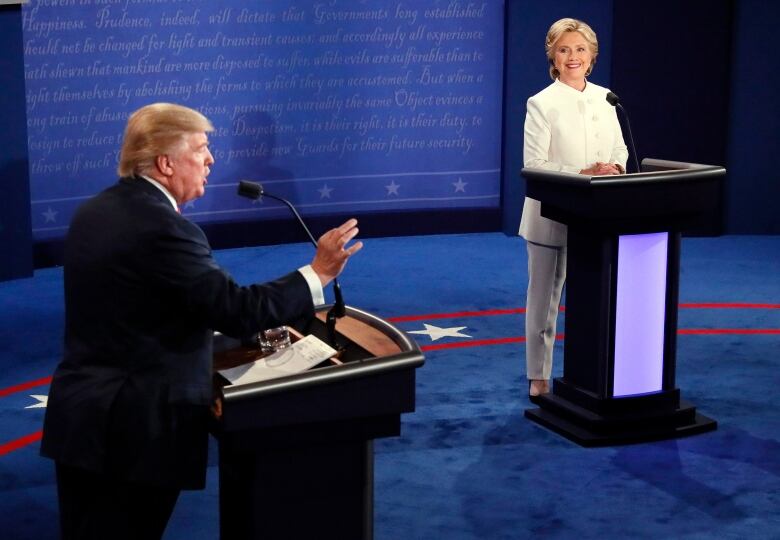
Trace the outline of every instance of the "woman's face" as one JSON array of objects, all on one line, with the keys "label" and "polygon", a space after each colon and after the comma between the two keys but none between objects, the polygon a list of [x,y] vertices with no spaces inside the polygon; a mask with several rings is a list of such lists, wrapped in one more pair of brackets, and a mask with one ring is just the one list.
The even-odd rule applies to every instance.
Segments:
[{"label": "woman's face", "polygon": [[586,74],[592,63],[592,55],[590,47],[588,43],[580,33],[575,31],[564,32],[555,44],[553,49],[554,53],[553,59],[554,65],[560,74],[560,81],[581,90],[584,87]]}]

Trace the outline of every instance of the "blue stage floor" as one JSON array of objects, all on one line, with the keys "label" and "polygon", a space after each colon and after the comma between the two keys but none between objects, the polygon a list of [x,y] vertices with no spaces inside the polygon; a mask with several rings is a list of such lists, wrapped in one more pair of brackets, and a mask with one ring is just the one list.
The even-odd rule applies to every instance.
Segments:
[{"label": "blue stage floor", "polygon": [[[401,437],[376,442],[375,537],[379,540],[413,539],[632,538],[780,538],[780,415],[777,411],[780,378],[780,237],[728,237],[683,240],[676,380],[684,398],[720,424],[715,432],[678,440],[607,448],[584,449],[525,419],[523,312],[527,274],[524,240],[494,233],[486,234],[369,239],[340,279],[347,303],[393,321],[425,349],[426,363],[418,372],[416,413],[404,416]],[[62,270],[45,268],[32,278],[0,284],[0,538],[41,540],[57,538],[57,506],[52,462],[39,457],[37,437],[42,421],[48,380],[60,356],[63,325]],[[303,244],[221,251],[216,255],[241,283],[270,279],[310,261],[311,246]],[[218,534],[216,450],[213,446],[206,491],[182,493],[165,539],[216,539]],[[554,374],[561,373],[562,343],[557,344]]]}]

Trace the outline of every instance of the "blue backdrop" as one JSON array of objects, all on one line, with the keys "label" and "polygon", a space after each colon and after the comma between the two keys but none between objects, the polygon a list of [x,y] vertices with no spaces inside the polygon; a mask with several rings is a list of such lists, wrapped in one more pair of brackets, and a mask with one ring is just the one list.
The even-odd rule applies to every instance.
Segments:
[{"label": "blue backdrop", "polygon": [[220,2],[163,0],[67,0],[52,2],[33,0],[23,10],[33,229],[36,240],[63,237],[74,210],[82,201],[114,181],[118,152],[127,115],[142,105],[157,101],[177,102],[200,110],[213,121],[212,147],[216,160],[205,197],[186,206],[184,212],[198,222],[271,218],[286,211],[275,204],[253,203],[234,196],[238,179],[260,180],[274,193],[291,199],[305,214],[314,215],[419,209],[498,208],[500,200],[500,144],[503,62],[503,3],[497,2],[424,1],[350,2],[344,0],[250,3],[234,0]]},{"label": "blue backdrop", "polygon": [[3,247],[3,254],[0,260],[0,281],[32,275],[33,269],[31,229],[30,220],[30,196],[27,153],[27,140],[24,109],[25,89],[23,73],[24,69],[22,50],[22,29],[20,7],[16,6],[0,6],[0,86],[0,116],[2,123],[0,134],[0,226],[0,243]]},{"label": "blue backdrop", "polygon": [[[178,101],[205,111],[215,122],[214,146],[218,159],[207,195],[184,210],[205,227],[216,247],[298,239],[278,236],[286,227],[245,227],[246,220],[276,220],[280,211],[234,198],[233,186],[241,177],[259,180],[299,203],[309,220],[328,227],[346,214],[361,214],[361,234],[369,236],[495,230],[501,216],[505,233],[516,234],[524,190],[520,177],[525,99],[548,83],[541,44],[549,23],[562,16],[582,17],[600,34],[601,55],[592,79],[618,91],[631,114],[640,154],[724,163],[730,172],[723,193],[723,233],[777,233],[780,229],[776,208],[780,187],[772,158],[778,151],[776,102],[770,97],[780,70],[770,51],[771,32],[760,29],[780,14],[780,4],[753,0],[691,0],[684,5],[667,0],[651,7],[624,0],[475,2],[457,1],[264,2],[248,5],[233,0],[211,4],[202,1],[146,0],[33,0],[23,8],[23,22],[15,6],[1,18],[5,88],[0,107],[4,119],[3,176],[4,199],[0,211],[0,232],[11,256],[2,262],[3,278],[30,273],[30,206],[34,231],[36,266],[59,264],[62,238],[75,205],[115,180],[114,166],[126,115],[138,106],[158,100]],[[673,26],[664,17],[674,11]]]}]

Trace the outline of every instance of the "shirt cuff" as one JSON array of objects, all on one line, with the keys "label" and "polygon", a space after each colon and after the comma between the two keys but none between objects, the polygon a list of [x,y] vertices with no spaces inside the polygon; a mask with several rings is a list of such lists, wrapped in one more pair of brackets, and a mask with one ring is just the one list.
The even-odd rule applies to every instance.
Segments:
[{"label": "shirt cuff", "polygon": [[316,307],[325,304],[325,299],[321,281],[316,273],[312,268],[310,264],[305,266],[298,269],[298,270],[306,281],[309,287],[312,298],[313,304]]}]

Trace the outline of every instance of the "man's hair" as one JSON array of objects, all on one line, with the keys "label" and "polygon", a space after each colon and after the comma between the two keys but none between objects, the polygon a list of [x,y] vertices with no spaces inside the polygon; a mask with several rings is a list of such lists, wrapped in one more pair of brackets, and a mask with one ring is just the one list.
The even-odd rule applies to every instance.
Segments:
[{"label": "man's hair", "polygon": [[154,167],[156,157],[165,154],[174,153],[183,142],[186,135],[193,133],[214,131],[213,125],[204,115],[190,108],[170,103],[156,103],[143,107],[132,113],[128,119],[121,150],[118,172],[121,177],[150,173]]},{"label": "man's hair", "polygon": [[595,64],[598,53],[598,42],[596,34],[589,25],[582,21],[570,18],[563,18],[553,23],[548,31],[545,42],[545,49],[548,60],[550,63],[549,74],[554,81],[561,75],[554,65],[554,46],[564,33],[569,32],[577,32],[581,34],[589,46],[592,57],[591,63],[587,71],[586,76],[590,75]]}]

